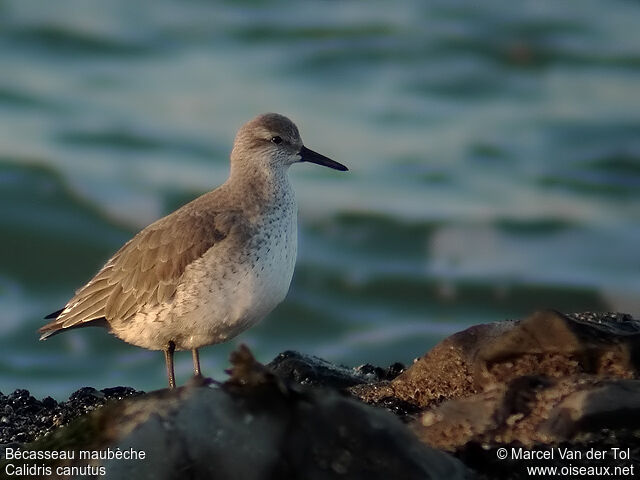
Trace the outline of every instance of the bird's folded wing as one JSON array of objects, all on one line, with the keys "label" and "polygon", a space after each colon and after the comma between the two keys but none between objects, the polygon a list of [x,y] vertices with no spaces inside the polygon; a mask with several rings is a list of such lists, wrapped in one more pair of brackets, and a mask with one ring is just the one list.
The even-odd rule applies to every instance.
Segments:
[{"label": "bird's folded wing", "polygon": [[199,258],[214,245],[225,241],[230,236],[240,235],[247,227],[241,223],[243,218],[235,212],[199,212],[189,210],[161,219],[150,225],[125,244],[85,286],[79,289],[55,320],[40,329],[41,333],[51,332],[99,319],[126,321],[144,306],[150,306],[169,301],[175,293],[180,280],[188,265]]}]

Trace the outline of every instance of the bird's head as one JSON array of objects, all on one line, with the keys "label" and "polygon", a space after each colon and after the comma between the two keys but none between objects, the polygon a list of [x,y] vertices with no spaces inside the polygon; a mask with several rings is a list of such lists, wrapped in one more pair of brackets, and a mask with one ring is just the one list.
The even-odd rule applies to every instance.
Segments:
[{"label": "bird's head", "polygon": [[232,169],[237,168],[241,170],[262,168],[271,170],[278,169],[285,169],[294,163],[303,162],[313,163],[346,172],[347,167],[305,147],[295,124],[285,116],[274,113],[266,113],[256,117],[241,127],[236,136],[231,157]]}]

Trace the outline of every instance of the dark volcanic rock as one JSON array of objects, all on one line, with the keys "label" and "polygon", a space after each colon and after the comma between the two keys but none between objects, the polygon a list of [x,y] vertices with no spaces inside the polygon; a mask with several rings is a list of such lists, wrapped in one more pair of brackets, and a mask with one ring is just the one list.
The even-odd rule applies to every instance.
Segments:
[{"label": "dark volcanic rock", "polygon": [[241,349],[232,355],[233,369],[231,378],[220,389],[191,385],[171,391],[158,391],[99,409],[32,445],[32,449],[140,449],[145,451],[145,461],[104,460],[99,463],[105,467],[106,478],[275,479],[298,478],[321,479],[342,478],[371,480],[392,478],[415,479],[468,478],[469,473],[462,463],[445,453],[422,445],[404,424],[388,412],[364,405],[333,390],[288,385],[269,369],[255,362],[247,349]]},{"label": "dark volcanic rock", "polygon": [[340,389],[360,384],[378,382],[384,380],[392,380],[404,370],[404,365],[396,363],[385,369],[367,364],[356,368],[351,368],[335,365],[317,357],[306,355],[292,351],[285,351],[277,356],[267,366],[282,379],[304,385],[329,387]]},{"label": "dark volcanic rock", "polygon": [[52,397],[47,397],[41,401],[36,399],[26,390],[18,390],[7,396],[0,394],[0,444],[31,442],[57,427],[67,424],[71,420],[105,404],[110,400],[117,400],[143,393],[128,387],[120,387],[110,388],[99,391],[93,388],[85,387],[72,394],[67,402],[57,403]]}]

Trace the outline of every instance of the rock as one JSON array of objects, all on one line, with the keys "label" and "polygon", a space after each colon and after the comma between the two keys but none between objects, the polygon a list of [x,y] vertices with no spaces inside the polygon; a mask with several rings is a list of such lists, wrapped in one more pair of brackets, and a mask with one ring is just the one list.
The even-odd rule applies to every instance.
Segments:
[{"label": "rock", "polygon": [[0,395],[0,445],[11,443],[25,443],[30,442],[63,425],[67,424],[73,419],[107,403],[111,400],[117,400],[143,393],[128,387],[120,387],[110,388],[99,391],[89,387],[85,387],[72,394],[67,402],[57,403],[52,397],[47,397],[41,401],[36,400],[27,390],[17,390],[9,395]]},{"label": "rock", "polygon": [[[233,368],[230,379],[218,389],[195,383],[172,391],[164,390],[124,400],[94,411],[68,426],[31,445],[31,449],[103,450],[109,448],[122,451],[133,449],[145,451],[145,461],[102,460],[92,464],[105,467],[105,478],[203,479],[216,478],[264,479],[268,478],[353,479],[399,478],[408,479],[445,478],[469,478],[469,471],[455,458],[421,444],[405,425],[388,412],[365,405],[334,390],[290,384],[254,360],[247,348],[232,354]],[[88,465],[77,461],[57,465],[77,466]]]},{"label": "rock", "polygon": [[[499,448],[548,452],[562,448],[583,454],[592,450],[629,449],[629,466],[640,462],[640,322],[628,315],[584,313],[567,315],[545,310],[522,320],[474,326],[445,339],[406,369],[398,363],[386,369],[366,365],[358,368],[335,366],[321,359],[285,351],[266,367],[256,362],[246,348],[233,352],[231,379],[214,389],[200,378],[175,391],[165,390],[107,403],[118,391],[83,388],[61,405],[49,398],[39,402],[23,390],[0,398],[0,438],[7,450],[50,430],[56,421],[67,423],[71,415],[84,414],[74,422],[27,446],[32,449],[123,451],[133,448],[146,453],[145,461],[127,461],[105,458],[92,462],[62,461],[62,467],[103,467],[106,478],[315,478],[467,478],[469,466],[481,479],[530,478],[526,466],[566,467],[567,460],[497,459]],[[610,459],[572,459],[573,467],[619,466]],[[139,393],[124,390],[120,396]]]},{"label": "rock", "polygon": [[404,370],[404,365],[396,363],[385,369],[367,364],[356,368],[351,368],[335,365],[317,357],[306,355],[292,351],[285,351],[279,355],[266,366],[284,380],[310,386],[318,385],[331,388],[341,389],[351,386],[366,383],[370,383],[393,379]]},{"label": "rock", "polygon": [[597,433],[603,430],[635,429],[640,431],[640,380],[606,380],[583,384],[570,394],[565,397],[551,410],[545,423],[540,426],[540,431],[542,438],[548,438],[554,441],[571,440],[581,434],[592,433]]},{"label": "rock", "polygon": [[357,385],[349,389],[352,394],[370,404],[377,404],[391,398],[422,408],[435,405],[447,399],[461,398],[481,392],[495,384],[503,384],[522,376],[531,375],[543,375],[557,378],[580,374],[589,374],[622,378],[634,378],[640,364],[640,322],[627,315],[619,314],[580,314],[566,315],[553,311],[542,311],[520,321],[509,321],[475,326],[453,335],[442,341],[392,381]]},{"label": "rock", "polygon": [[[537,313],[521,321],[476,326],[445,339],[393,381],[350,387],[352,392],[373,403],[379,402],[382,395],[390,395],[423,407],[423,411],[410,421],[411,428],[425,444],[453,453],[485,478],[529,478],[526,466],[566,467],[568,461],[557,458],[544,461],[526,459],[498,461],[498,448],[550,451],[562,448],[582,455],[582,459],[572,459],[572,465],[577,468],[612,467],[624,465],[612,457],[612,448],[629,448],[632,464],[640,458],[640,383],[638,376],[640,337],[640,322],[627,315],[615,314],[591,314],[565,315],[551,311]],[[592,449],[609,452],[609,459],[591,460],[586,454]]]},{"label": "rock", "polygon": [[422,413],[411,425],[416,434],[427,444],[437,448],[452,451],[462,448],[470,442],[486,445],[516,444],[528,447],[538,444],[555,444],[588,438],[597,438],[586,434],[599,433],[604,429],[640,428],[640,380],[604,380],[586,376],[558,379],[536,376],[524,376],[505,384],[497,384],[481,393],[464,398],[447,401]]},{"label": "rock", "polygon": [[[337,366],[317,357],[306,355],[291,351],[287,351],[280,354],[271,362],[267,366],[279,376],[285,380],[303,385],[328,387],[338,389],[343,389],[357,385],[368,384],[375,384],[377,389],[381,382],[386,382],[395,378],[405,370],[405,366],[400,363],[395,363],[385,369],[368,364],[353,368]],[[378,402],[369,402],[376,406],[384,408],[403,418],[412,413],[416,413],[421,409],[412,404],[396,397],[390,395],[382,397]]]}]

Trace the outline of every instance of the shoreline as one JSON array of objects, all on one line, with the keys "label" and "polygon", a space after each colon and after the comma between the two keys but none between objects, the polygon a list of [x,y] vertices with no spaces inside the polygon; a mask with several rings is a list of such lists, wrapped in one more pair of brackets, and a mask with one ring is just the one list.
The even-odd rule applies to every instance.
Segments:
[{"label": "shoreline", "polygon": [[[369,478],[381,478],[393,471],[412,479],[444,472],[452,478],[527,478],[533,468],[616,470],[623,476],[634,469],[640,454],[640,383],[639,377],[640,322],[629,315],[584,313],[567,315],[545,310],[520,320],[477,325],[448,337],[407,367],[397,364],[384,368],[369,365],[353,368],[334,365],[321,359],[294,352],[283,352],[267,365],[258,364],[245,346],[232,353],[230,378],[222,384],[192,381],[176,389],[145,393],[122,387],[98,391],[87,386],[71,395],[69,402],[33,399],[25,390],[0,397],[0,413],[9,405],[14,414],[23,412],[22,424],[0,419],[0,456],[24,448],[37,458],[22,460],[25,465],[53,452],[90,452],[82,462],[76,457],[42,459],[51,466],[99,466],[114,474],[172,471],[188,466],[194,478],[206,478],[211,472],[209,459],[224,455],[228,478],[249,468],[256,472],[284,472],[282,477],[317,474],[324,479],[344,474],[356,479],[366,471]],[[144,460],[106,458],[107,452],[144,451]],[[187,461],[175,448],[191,452]],[[375,457],[377,468],[368,467]],[[179,446],[170,445],[177,437]]]}]

